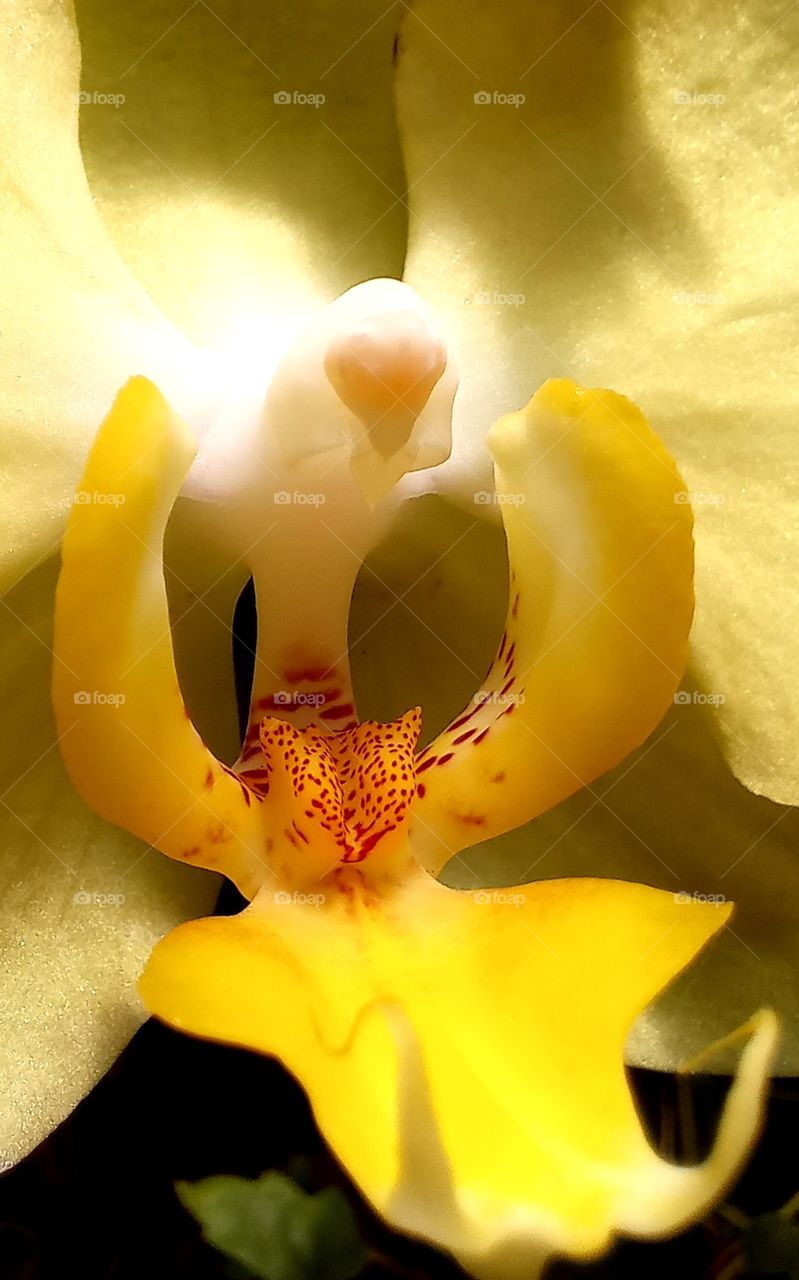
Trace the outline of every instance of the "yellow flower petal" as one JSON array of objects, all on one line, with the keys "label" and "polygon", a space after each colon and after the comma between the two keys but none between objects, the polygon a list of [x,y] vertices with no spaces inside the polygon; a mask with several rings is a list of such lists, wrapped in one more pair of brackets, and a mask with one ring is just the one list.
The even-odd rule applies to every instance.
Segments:
[{"label": "yellow flower petal", "polygon": [[133,372],[151,372],[183,412],[193,409],[205,383],[204,367],[196,352],[158,310],[119,257],[96,213],[86,182],[78,142],[79,48],[70,4],[25,0],[6,23],[0,96],[0,129],[3,172],[0,181],[0,217],[5,247],[0,284],[0,326],[3,336],[3,357],[0,367],[0,456],[4,477],[0,502],[0,583],[5,588],[56,548],[87,445],[116,390]]},{"label": "yellow flower petal", "polygon": [[390,8],[377,14],[369,0],[353,0],[332,10],[325,0],[309,0],[300,13],[275,0],[174,6],[159,1],[139,12],[93,0],[76,0],[83,59],[81,87],[89,96],[107,90],[125,97],[116,107],[88,101],[81,115],[81,143],[91,190],[117,247],[146,288],[177,324],[198,342],[246,356],[265,371],[293,325],[313,306],[370,277],[400,274],[406,243],[403,172],[393,108],[391,52],[398,18]]},{"label": "yellow flower petal", "polygon": [[77,790],[103,817],[133,832],[169,856],[209,868],[222,869],[248,897],[254,893],[265,869],[259,798],[223,767],[201,741],[184,707],[175,670],[162,565],[162,545],[167,518],[195,450],[194,441],[152,384],[138,377],[125,386],[101,428],[88,459],[62,547],[62,570],[57,594],[54,647],[53,696],[64,759]]},{"label": "yellow flower petal", "polygon": [[452,892],[411,867],[402,879],[371,880],[350,868],[314,900],[263,892],[243,915],[183,925],[157,947],[141,982],[142,996],[151,1011],[182,1030],[275,1054],[302,1080],[327,1141],[378,1210],[403,1230],[425,1235],[457,1255],[475,1275],[527,1273],[552,1251],[591,1257],[606,1247],[616,1229],[634,1234],[664,1234],[699,1215],[735,1174],[758,1129],[763,1085],[777,1035],[772,1014],[760,1014],[711,1157],[699,1168],[679,1169],[655,1157],[642,1132],[624,1073],[622,1050],[632,1019],[723,924],[729,909],[676,905],[672,896],[640,886],[606,881],[551,882],[483,896]]},{"label": "yellow flower petal", "polygon": [[64,771],[50,701],[53,600],[59,564],[52,558],[6,595],[0,608],[0,662],[4,677],[2,731],[0,737],[0,890],[3,904],[0,937],[4,995],[0,1001],[0,1151],[5,1162],[21,1159],[65,1118],[112,1063],[145,1016],[134,985],[156,940],[178,922],[212,910],[219,891],[219,877],[165,859],[127,833],[108,826],[78,798]]},{"label": "yellow flower petal", "polygon": [[582,391],[565,380],[546,383],[526,409],[499,421],[488,436],[496,467],[496,496],[506,530],[511,576],[507,623],[493,664],[482,687],[459,717],[425,749],[416,770],[420,783],[413,839],[426,864],[438,870],[453,852],[522,824],[591,782],[638,746],[662,718],[683,673],[693,604],[691,514],[675,464],[634,406],[622,397],[603,391]]},{"label": "yellow flower petal", "polygon": [[[457,339],[464,382],[457,404],[455,462],[451,485],[468,493],[486,486],[480,471],[480,440],[507,403],[523,403],[541,381],[554,373],[624,391],[639,404],[673,453],[697,502],[697,607],[694,642],[699,672],[708,690],[727,698],[716,710],[726,757],[745,785],[784,804],[799,798],[799,668],[793,638],[799,601],[799,506],[795,462],[796,380],[794,300],[789,286],[795,275],[797,188],[784,169],[785,123],[797,109],[797,78],[792,69],[799,15],[778,0],[746,0],[731,21],[729,6],[696,0],[667,8],[652,0],[627,6],[542,3],[533,23],[525,0],[494,7],[443,0],[421,0],[404,23],[398,97],[413,213],[406,278],[421,289]],[[724,51],[710,65],[706,49]]]}]

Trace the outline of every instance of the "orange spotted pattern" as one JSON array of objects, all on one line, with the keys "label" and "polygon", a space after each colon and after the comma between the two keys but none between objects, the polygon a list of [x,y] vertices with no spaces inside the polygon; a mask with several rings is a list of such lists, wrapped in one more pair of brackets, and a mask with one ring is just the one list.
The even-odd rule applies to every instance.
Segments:
[{"label": "orange spotted pattern", "polygon": [[421,728],[421,710],[416,707],[391,723],[368,721],[349,729],[334,731],[314,726],[299,730],[282,720],[268,716],[260,724],[260,742],[264,759],[263,780],[265,788],[290,820],[284,834],[298,848],[311,842],[329,844],[332,864],[362,862],[379,843],[402,825],[415,790],[415,751]]}]

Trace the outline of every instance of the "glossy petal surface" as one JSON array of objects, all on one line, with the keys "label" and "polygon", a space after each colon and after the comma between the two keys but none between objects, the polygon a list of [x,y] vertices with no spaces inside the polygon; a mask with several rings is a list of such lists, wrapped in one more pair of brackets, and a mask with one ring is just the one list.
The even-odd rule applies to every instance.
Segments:
[{"label": "glossy petal surface", "polygon": [[[545,384],[526,408],[497,422],[487,441],[495,462],[496,484],[474,498],[498,503],[507,537],[510,585],[506,623],[493,665],[469,704],[423,752],[416,772],[420,782],[413,839],[426,864],[437,870],[460,849],[524,823],[590,783],[641,744],[666,712],[683,673],[693,606],[691,513],[677,467],[635,407],[622,397],[605,391],[584,390],[563,379]],[[476,579],[472,588],[479,598],[483,583]]]},{"label": "glossy petal surface", "polygon": [[659,1235],[697,1216],[733,1175],[757,1128],[760,1094],[777,1033],[771,1014],[760,1018],[708,1162],[694,1169],[679,1169],[656,1158],[643,1135],[624,1074],[623,1042],[633,1017],[723,924],[726,908],[676,905],[672,896],[639,886],[604,881],[550,882],[493,895],[453,893],[410,866],[398,880],[376,880],[344,868],[314,900],[265,893],[240,917],[197,921],[175,931],[156,950],[141,982],[147,1007],[180,1029],[277,1054],[307,1089],[323,1132],[348,1170],[377,1208],[402,1229],[428,1236],[457,1255],[475,1276],[530,1276],[553,1249],[590,1257],[605,1248],[614,1230]]},{"label": "glossy petal surface", "polygon": [[625,392],[639,405],[678,462],[697,511],[696,663],[706,689],[727,699],[715,709],[725,753],[737,776],[750,788],[785,804],[799,797],[799,671],[793,637],[798,607],[795,296],[797,186],[785,156],[795,143],[799,12],[775,0],[749,0],[732,12],[723,2],[542,3],[532,15],[524,0],[492,6],[423,0],[405,22],[397,95],[411,192],[411,240],[406,274],[450,325],[464,373],[449,490],[467,495],[487,485],[479,444],[493,421],[554,373]]}]

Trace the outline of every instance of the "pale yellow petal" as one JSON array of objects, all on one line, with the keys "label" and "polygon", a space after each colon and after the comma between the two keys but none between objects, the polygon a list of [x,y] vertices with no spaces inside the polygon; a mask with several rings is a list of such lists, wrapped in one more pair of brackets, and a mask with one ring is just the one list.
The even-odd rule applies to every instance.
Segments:
[{"label": "pale yellow petal", "polygon": [[455,462],[449,485],[471,492],[480,486],[480,442],[491,422],[553,374],[611,387],[635,399],[679,463],[697,512],[696,662],[706,688],[727,698],[716,710],[725,754],[745,785],[784,803],[799,796],[799,673],[793,636],[798,611],[795,302],[797,189],[789,157],[796,137],[798,11],[776,0],[749,0],[733,12],[720,0],[648,0],[630,7],[548,2],[537,6],[534,22],[524,0],[493,6],[421,0],[404,23],[398,97],[413,211],[407,275],[449,323],[459,346],[465,385],[457,404]]},{"label": "pale yellow petal", "polygon": [[393,107],[391,55],[398,15],[391,7],[378,10],[367,0],[336,6],[317,0],[295,8],[273,0],[226,0],[214,4],[110,6],[99,0],[76,0],[83,57],[82,88],[87,95],[108,91],[125,97],[116,107],[88,101],[81,112],[81,141],[89,182],[101,215],[125,260],[174,321],[201,343],[225,347],[232,360],[242,355],[263,367],[312,305],[331,299],[358,281],[401,272],[406,236],[403,175]]},{"label": "pale yellow petal", "polygon": [[5,0],[2,6],[5,36],[0,94],[0,211],[4,248],[0,278],[0,327],[3,341],[0,368],[0,454],[4,476],[0,509],[0,585],[7,587],[32,564],[54,552],[87,447],[118,386],[133,372],[154,374],[180,409],[196,423],[207,371],[190,344],[162,315],[119,257],[97,214],[86,183],[78,142],[79,51],[71,3],[31,0],[18,4]]},{"label": "pale yellow petal", "polygon": [[153,944],[176,923],[212,909],[220,885],[216,876],[176,864],[127,834],[101,821],[75,794],[61,762],[49,697],[53,601],[58,565],[53,559],[28,576],[0,605],[0,650],[4,680],[2,735],[0,739],[0,884],[2,888],[2,990],[0,1024],[0,1150],[5,1161],[19,1160],[63,1120],[114,1060],[145,1015],[134,986]]}]

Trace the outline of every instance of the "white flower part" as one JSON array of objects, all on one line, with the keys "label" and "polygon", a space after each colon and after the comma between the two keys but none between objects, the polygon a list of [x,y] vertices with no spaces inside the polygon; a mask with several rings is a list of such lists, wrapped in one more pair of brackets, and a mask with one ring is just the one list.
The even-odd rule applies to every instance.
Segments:
[{"label": "white flower part", "polygon": [[255,409],[252,388],[243,387],[207,436],[182,492],[209,504],[208,513],[231,554],[249,565],[255,584],[259,624],[251,716],[240,767],[255,771],[263,767],[257,728],[265,715],[276,714],[301,728],[313,722],[333,730],[352,727],[356,719],[349,667],[348,619],[353,586],[365,557],[386,533],[405,493],[397,484],[407,473],[444,462],[451,449],[451,414],[458,378],[445,344],[423,302],[410,287],[394,279],[375,279],[354,287],[323,309],[290,344],[274,369],[262,407]]},{"label": "white flower part", "polygon": [[349,464],[368,505],[377,507],[406,473],[438,466],[450,456],[451,418],[458,377],[453,359],[428,307],[411,287],[393,278],[369,280],[345,292],[326,307],[290,342],[280,358],[265,352],[269,390],[261,404],[263,368],[244,380],[237,366],[226,396],[226,407],[208,432],[183,490],[185,495],[212,502],[238,502],[257,489],[261,498],[271,480],[276,493],[300,464],[347,444]]}]

